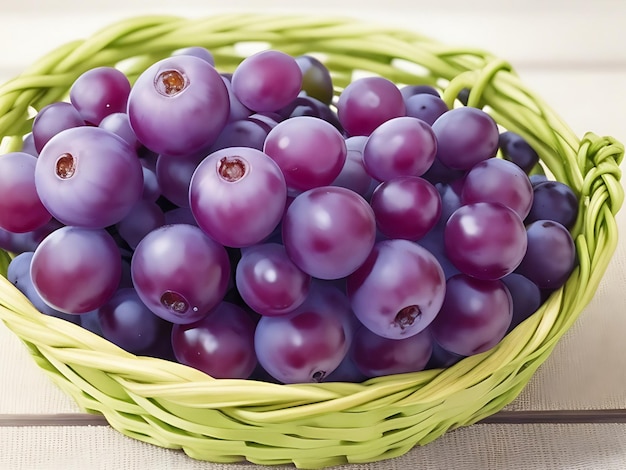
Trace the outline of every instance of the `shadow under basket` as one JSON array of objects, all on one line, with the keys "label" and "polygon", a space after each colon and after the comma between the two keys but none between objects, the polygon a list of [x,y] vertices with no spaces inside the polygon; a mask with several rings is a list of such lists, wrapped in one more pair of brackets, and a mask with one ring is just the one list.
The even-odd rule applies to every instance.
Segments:
[{"label": "shadow under basket", "polygon": [[[57,48],[0,88],[0,123],[1,153],[18,150],[31,127],[33,112],[54,101],[66,99],[72,80],[94,66],[115,65],[128,74],[131,82],[149,65],[183,46],[204,46],[214,54],[218,70],[231,73],[249,49],[274,48],[296,56],[310,53],[323,61],[332,73],[336,95],[359,74],[379,74],[399,84],[427,84],[437,86],[449,107],[461,106],[458,95],[468,89],[467,105],[485,109],[502,128],[520,134],[536,150],[547,173],[570,186],[580,199],[579,217],[572,231],[579,263],[565,285],[553,293],[535,314],[515,328],[492,350],[466,358],[448,368],[371,379],[363,383],[332,383],[281,385],[249,380],[216,380],[195,369],[160,359],[135,356],[77,325],[39,313],[4,276],[0,276],[0,319],[24,342],[38,364],[85,412],[102,414],[113,428],[128,436],[166,448],[183,449],[191,458],[216,462],[248,461],[264,465],[293,464],[301,468],[317,468],[345,463],[370,462],[400,456],[415,446],[427,444],[450,430],[475,423],[507,406],[521,391],[592,298],[617,245],[616,214],[624,200],[619,167],[625,147],[613,138],[588,133],[579,139],[542,99],[526,88],[508,63],[481,50],[446,46],[415,33],[349,19],[235,14],[196,19],[173,17],[139,17],[113,24],[90,37]],[[5,266],[9,255],[0,251]]]}]

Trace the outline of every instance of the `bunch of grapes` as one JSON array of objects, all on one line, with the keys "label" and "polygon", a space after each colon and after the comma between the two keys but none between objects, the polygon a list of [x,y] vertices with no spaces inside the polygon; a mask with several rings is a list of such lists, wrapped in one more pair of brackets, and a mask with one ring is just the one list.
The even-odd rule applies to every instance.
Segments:
[{"label": "bunch of grapes", "polygon": [[349,381],[444,366],[494,347],[513,328],[536,310],[551,292],[564,284],[577,262],[571,232],[578,215],[578,200],[570,187],[541,175],[538,155],[520,135],[501,129],[484,110],[460,105],[449,109],[436,88],[417,84],[400,86],[378,75],[356,79],[336,95],[330,71],[312,55],[295,57],[270,49],[245,58],[232,74],[219,72],[208,49],[189,46],[151,65],[132,83],[115,67],[99,67],[82,74],[71,87],[67,101],[51,103],[38,112],[21,151],[0,156],[0,247],[14,255],[6,277],[43,313],[75,322],[131,352],[181,362],[217,378],[249,378],[285,383]]}]

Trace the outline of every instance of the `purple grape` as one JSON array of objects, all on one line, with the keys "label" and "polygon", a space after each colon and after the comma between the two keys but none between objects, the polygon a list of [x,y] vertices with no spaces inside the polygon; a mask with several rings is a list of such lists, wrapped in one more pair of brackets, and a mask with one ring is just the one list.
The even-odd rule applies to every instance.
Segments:
[{"label": "purple grape", "polygon": [[395,178],[381,183],[372,194],[370,203],[375,215],[378,229],[389,238],[396,238],[416,241],[420,239],[436,225],[441,215],[441,198],[436,188],[426,180],[416,176],[405,176]]},{"label": "purple grape", "polygon": [[516,272],[525,276],[542,289],[557,289],[564,285],[576,264],[576,251],[573,239],[566,227],[559,223],[551,220],[538,220],[527,226],[528,247],[522,260]]},{"label": "purple grape", "polygon": [[265,50],[245,58],[237,67],[234,72],[231,81],[234,94],[244,106],[257,112],[275,111],[285,106],[296,98],[301,89],[302,81],[302,73],[295,59],[287,54],[276,50]]},{"label": "purple grape", "polygon": [[27,153],[36,157],[38,157],[38,152],[36,148],[35,149],[34,136],[33,134],[34,133],[30,132],[24,136],[22,145],[21,152]]},{"label": "purple grape", "polygon": [[534,189],[538,184],[548,181],[548,179],[546,175],[537,173],[538,174],[533,174],[529,176],[529,179]]},{"label": "purple grape", "polygon": [[128,214],[134,205],[141,197],[143,189],[143,170],[135,150],[125,141],[116,135],[101,128],[84,126],[64,130],[50,140],[40,154],[35,171],[35,182],[39,196],[43,204],[53,216],[64,224],[93,228],[103,228],[117,223]]},{"label": "purple grape", "polygon": [[461,273],[450,260],[447,255],[445,248],[443,227],[436,226],[417,242],[421,246],[425,248],[434,256],[441,266],[443,270],[446,279],[448,279],[454,275]]},{"label": "purple grape", "polygon": [[578,216],[578,198],[570,187],[564,183],[557,181],[546,181],[535,185],[533,192],[533,204],[525,220],[527,225],[539,220],[552,220],[557,222],[564,226],[569,230],[573,228]]},{"label": "purple grape", "polygon": [[222,79],[225,85],[228,92],[229,102],[229,115],[228,122],[238,121],[246,118],[253,114],[253,112],[241,103],[234,93],[230,79],[221,74]]},{"label": "purple grape", "polygon": [[251,375],[257,364],[254,345],[255,324],[247,313],[239,307],[231,303],[222,302],[203,319],[191,324],[175,324],[172,329],[171,340],[174,353],[179,362],[202,371],[216,379],[246,379]]},{"label": "purple grape", "polygon": [[262,151],[245,147],[230,147],[213,153],[203,160],[198,166],[191,180],[189,194],[190,208],[200,228],[209,236],[218,242],[229,247],[240,247],[249,246],[260,242],[270,235],[279,224],[286,204],[287,190],[284,177],[277,164]]},{"label": "purple grape", "polygon": [[517,268],[525,254],[527,245],[526,231],[522,221],[515,211],[505,206],[497,203],[484,203],[480,202],[462,206],[451,215],[445,227],[444,235],[446,251],[449,258],[461,272],[480,279],[491,280],[499,279],[512,272]]},{"label": "purple grape", "polygon": [[117,135],[127,142],[133,148],[138,149],[141,145],[130,124],[128,116],[125,112],[117,112],[105,116],[99,123],[98,127],[105,129]]},{"label": "purple grape", "polygon": [[63,226],[63,225],[55,219],[52,219],[42,227],[33,231],[21,233],[17,233],[4,230],[0,226],[0,249],[1,249],[14,254],[18,254],[30,251],[34,251],[39,244],[44,238],[55,230]]},{"label": "purple grape", "polygon": [[447,104],[437,95],[426,93],[414,94],[408,98],[405,98],[406,112],[407,116],[408,116],[420,119],[431,125],[443,114],[449,110]]},{"label": "purple grape", "polygon": [[368,379],[357,367],[352,359],[350,354],[346,354],[342,361],[333,372],[324,378],[324,382],[339,382],[360,383]]},{"label": "purple grape", "polygon": [[446,350],[443,348],[433,339],[433,348],[432,352],[431,357],[428,363],[425,367],[425,369],[431,369],[448,368],[455,364],[464,358],[466,356],[459,355]]},{"label": "purple grape", "polygon": [[184,157],[179,156],[159,155],[157,160],[155,172],[161,195],[178,207],[189,207],[189,190],[190,184],[193,174],[200,163],[208,154],[204,150]]},{"label": "purple grape", "polygon": [[428,95],[433,96],[440,97],[440,93],[433,86],[427,85],[406,85],[402,87],[401,86],[400,91],[404,100],[406,100],[413,96],[420,95]]},{"label": "purple grape", "polygon": [[339,131],[343,135],[343,130],[336,114],[329,106],[318,100],[312,97],[301,94],[287,106],[279,110],[278,113],[285,119],[303,116],[307,116],[319,118],[329,123]]},{"label": "purple grape", "polygon": [[250,147],[261,151],[268,133],[264,127],[254,120],[244,118],[244,119],[229,122],[224,128],[213,145],[211,147],[209,153],[229,147]]},{"label": "purple grape", "polygon": [[197,46],[191,46],[178,49],[172,52],[170,56],[190,55],[204,60],[211,65],[215,67],[215,62],[213,54],[205,47]]},{"label": "purple grape", "polygon": [[168,321],[178,324],[186,324],[198,321],[221,302],[227,290],[230,273],[230,262],[225,248],[205,235],[198,227],[184,224],[162,226],[144,237],[135,249],[131,262],[132,280],[139,297],[153,313]]},{"label": "purple grape", "polygon": [[433,346],[432,338],[428,329],[407,338],[399,339],[389,339],[376,335],[367,328],[363,326],[355,332],[350,352],[350,356],[358,369],[366,376],[370,378],[405,373],[416,372],[424,369],[431,357]]},{"label": "purple grape", "polygon": [[377,335],[391,339],[401,339],[416,335],[430,324],[441,307],[445,293],[445,277],[441,266],[434,256],[426,249],[414,242],[397,239],[381,241],[376,244],[365,262],[347,280],[347,291],[354,313],[361,323]]},{"label": "purple grape", "polygon": [[497,125],[493,118],[481,109],[469,107],[460,107],[445,112],[433,123],[432,128],[438,141],[437,157],[443,164],[452,169],[468,170],[479,162],[495,156],[498,150],[499,132]]},{"label": "purple grape", "polygon": [[86,125],[82,117],[73,105],[67,102],[54,102],[42,108],[35,117],[33,122],[32,129],[33,138],[36,151],[40,153],[46,143],[54,136],[63,130]]},{"label": "purple grape", "polygon": [[38,161],[36,157],[24,152],[13,152],[0,156],[0,227],[7,231],[19,233],[30,232],[42,227],[51,220],[52,216],[42,203],[38,194],[35,182],[35,169]]},{"label": "purple grape", "polygon": [[514,272],[502,278],[502,282],[506,285],[511,295],[513,305],[512,310],[512,320],[509,331],[532,315],[542,304],[542,296],[541,291],[537,285],[523,275]]},{"label": "purple grape", "polygon": [[302,84],[301,88],[307,95],[316,99],[325,104],[330,104],[332,100],[334,92],[332,78],[328,69],[321,61],[314,57],[309,55],[303,55],[294,58],[302,73]]},{"label": "purple grape", "polygon": [[537,153],[522,136],[510,131],[505,131],[500,134],[499,139],[499,146],[503,156],[506,160],[510,161],[518,166],[528,175],[539,162],[539,157]]},{"label": "purple grape", "polygon": [[337,129],[324,120],[308,116],[301,116],[284,120],[278,124],[269,132],[265,141],[263,151],[277,163],[284,175],[288,188],[303,191],[317,187],[330,185],[340,173],[345,162],[347,150],[344,139]]},{"label": "purple grape", "polygon": [[90,69],[80,75],[72,84],[69,93],[70,101],[79,113],[84,121],[93,125],[99,125],[103,118],[113,113],[120,113],[126,110],[127,102],[131,87],[129,80],[123,72],[113,67],[102,66]]},{"label": "purple grape", "polygon": [[463,356],[471,356],[489,350],[502,340],[508,329],[512,318],[512,301],[510,293],[502,281],[477,279],[462,273],[449,279],[446,284],[446,295],[441,309],[431,325],[431,332],[436,342],[447,351]]},{"label": "purple grape", "polygon": [[383,77],[365,77],[353,81],[342,91],[337,102],[338,117],[342,126],[350,136],[363,135],[369,135],[379,126],[390,119],[406,115],[406,109],[401,92],[393,82]]},{"label": "purple grape", "polygon": [[147,200],[140,200],[133,207],[128,215],[116,225],[120,236],[127,243],[131,249],[134,249],[143,238],[148,233],[165,224],[165,217],[163,212],[156,202]]},{"label": "purple grape", "polygon": [[274,243],[265,243],[246,248],[242,252],[242,256],[236,267],[236,283],[239,293],[246,304],[256,312],[262,315],[276,316],[290,312],[303,303],[308,293],[311,281],[311,277],[299,269],[288,257],[284,246]]},{"label": "purple grape", "polygon": [[371,208],[361,196],[345,188],[330,186],[314,188],[301,194],[294,199],[283,217],[282,234],[285,247],[290,258],[302,271],[320,279],[338,279],[346,276],[355,271],[367,258],[374,244],[376,231],[376,224],[374,214]]},{"label": "purple grape", "polygon": [[470,169],[464,180],[461,199],[464,205],[480,202],[500,203],[512,209],[524,220],[530,211],[533,203],[533,189],[529,179],[522,169],[512,162],[498,158],[491,158],[480,162]]},{"label": "purple grape", "polygon": [[30,278],[30,267],[34,252],[32,251],[20,253],[9,262],[6,275],[7,280],[14,284],[21,291],[20,284],[21,280],[27,277]]},{"label": "purple grape", "polygon": [[443,164],[439,158],[435,157],[435,158],[430,168],[421,176],[433,184],[448,184],[459,179],[463,178],[466,173],[466,170],[455,170],[450,168]]},{"label": "purple grape", "polygon": [[74,227],[62,227],[53,232],[42,241],[36,249],[31,264],[31,276],[34,287],[45,303],[55,309],[65,313],[80,314],[97,309],[110,299],[117,288],[121,278],[121,256],[113,239],[105,230]]},{"label": "purple grape", "polygon": [[454,182],[448,183],[437,183],[435,186],[441,198],[441,211],[440,218],[436,226],[443,229],[452,214],[463,205],[461,198],[463,183],[462,185],[462,180],[455,180]]},{"label": "purple grape", "polygon": [[178,207],[180,208],[175,208],[164,213],[165,221],[166,225],[183,223],[190,225],[197,225],[197,224],[190,209],[187,207]]},{"label": "purple grape", "polygon": [[154,152],[175,156],[188,155],[210,146],[215,140],[224,127],[229,117],[229,98],[227,89],[222,78],[213,66],[204,60],[190,55],[181,55],[163,59],[150,66],[138,77],[129,94],[127,111],[131,125],[140,142]]},{"label": "purple grape", "polygon": [[151,312],[143,303],[133,288],[123,288],[116,291],[109,301],[98,309],[98,319],[103,337],[125,350],[132,353],[136,354],[155,345],[159,341],[163,340],[165,334],[168,330],[168,323]]},{"label": "purple grape", "polygon": [[147,167],[142,165],[143,181],[143,186],[142,199],[148,201],[157,201],[161,195],[161,191],[159,183],[156,174],[156,172]]},{"label": "purple grape", "polygon": [[[362,156],[362,150],[347,149],[346,158],[343,166],[339,174],[331,184],[333,186],[340,186],[351,190],[365,198],[370,192],[373,180],[365,168]],[[355,138],[350,138],[345,141],[348,146],[348,141]]]},{"label": "purple grape", "polygon": [[255,336],[255,349],[259,363],[272,377],[283,383],[298,383],[321,382],[337,368],[344,358],[350,346],[352,335],[350,321],[351,313],[349,303],[345,295],[331,285],[314,282],[311,287],[309,295],[303,304],[291,313],[275,317],[263,316],[257,324]]},{"label": "purple grape", "polygon": [[422,120],[410,117],[400,117],[390,119],[379,126],[370,134],[363,151],[363,159],[366,170],[374,178],[380,181],[386,181],[401,176],[420,176],[426,172],[433,163],[437,150],[437,141],[431,127]]}]

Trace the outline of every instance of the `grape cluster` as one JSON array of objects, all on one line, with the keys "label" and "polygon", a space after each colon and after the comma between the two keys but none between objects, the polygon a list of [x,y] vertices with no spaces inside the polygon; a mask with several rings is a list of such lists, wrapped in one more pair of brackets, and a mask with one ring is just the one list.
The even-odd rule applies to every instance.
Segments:
[{"label": "grape cluster", "polygon": [[0,157],[0,247],[14,254],[7,276],[41,312],[75,322],[129,351],[181,362],[219,378],[250,378],[286,383],[363,380],[372,377],[449,366],[463,357],[487,351],[539,307],[549,294],[564,284],[577,262],[571,231],[578,217],[578,200],[568,185],[538,175],[540,158],[520,135],[501,129],[485,110],[459,105],[449,109],[436,88],[419,84],[400,86],[378,75],[356,79],[335,96],[331,72],[313,56],[293,57],[272,49],[245,58],[232,74],[219,72],[208,49],[188,46],[149,66],[133,83],[116,67],[98,67],[83,74],[72,84],[67,101],[53,103],[38,111],[21,150]]}]

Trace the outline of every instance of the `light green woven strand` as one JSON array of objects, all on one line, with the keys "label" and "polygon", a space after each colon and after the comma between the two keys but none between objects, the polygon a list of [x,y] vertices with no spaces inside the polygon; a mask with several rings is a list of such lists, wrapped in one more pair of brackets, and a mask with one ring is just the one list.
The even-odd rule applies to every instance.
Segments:
[{"label": "light green woven strand", "polygon": [[[625,147],[614,139],[589,132],[579,139],[553,110],[522,83],[510,64],[484,51],[444,45],[423,36],[391,27],[340,18],[231,14],[195,19],[172,17],[140,17],[113,24],[87,38],[61,46],[0,87],[0,153],[19,150],[32,122],[28,116],[51,102],[66,98],[72,81],[85,70],[99,65],[115,65],[127,73],[132,82],[145,67],[180,47],[198,45],[212,50],[218,69],[231,72],[243,58],[238,52],[243,43],[259,43],[294,55],[311,54],[324,61],[331,71],[337,94],[352,80],[355,72],[383,75],[400,85],[421,83],[439,87],[448,106],[460,106],[457,96],[462,89],[470,89],[468,105],[486,109],[502,127],[520,134],[538,151],[544,169],[573,188],[580,200],[580,215],[573,232],[580,263],[564,287],[553,293],[543,306],[490,351],[463,360],[447,369],[375,378],[359,384],[341,383],[281,385],[247,380],[217,380],[189,367],[157,359],[135,356],[74,324],[40,314],[6,279],[0,276],[0,319],[23,341],[40,367],[87,412],[103,414],[114,428],[133,438],[167,448],[182,449],[192,458],[221,462],[248,461],[264,465],[293,464],[301,468],[318,468],[350,462],[367,462],[400,456],[416,445],[424,445],[452,429],[477,422],[501,409],[517,396],[594,295],[614,251],[618,238],[615,216],[623,202],[620,166]],[[0,273],[5,274],[8,254],[0,252]]]}]

